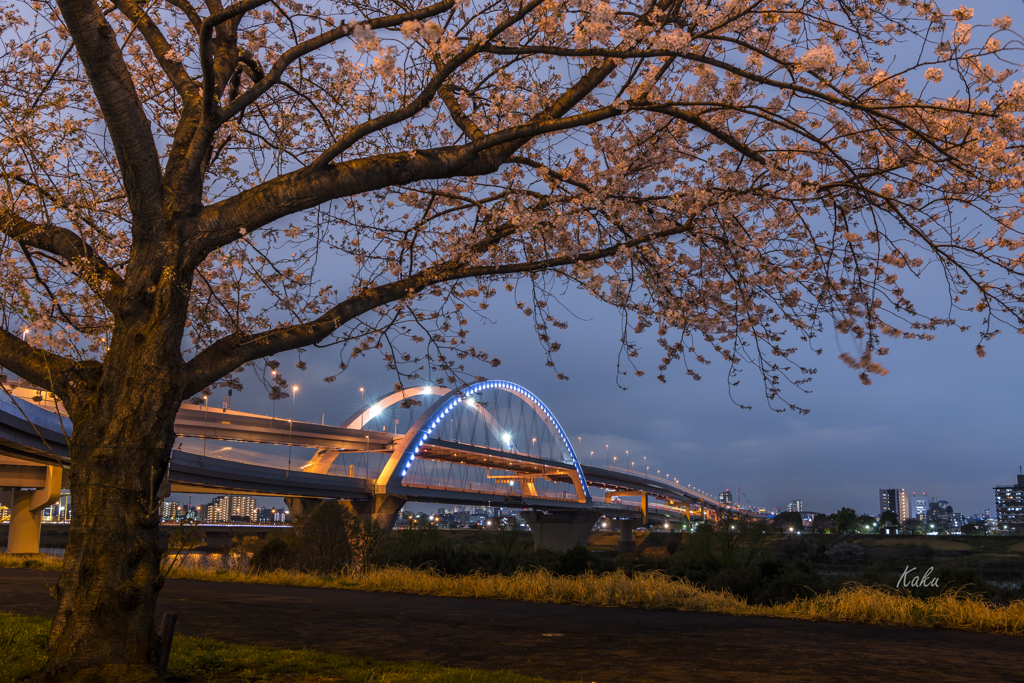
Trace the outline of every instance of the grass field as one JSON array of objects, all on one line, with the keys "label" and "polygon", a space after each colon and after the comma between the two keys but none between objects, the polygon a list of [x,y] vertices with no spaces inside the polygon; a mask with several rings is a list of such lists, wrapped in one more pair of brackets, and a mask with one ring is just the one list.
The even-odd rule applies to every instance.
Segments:
[{"label": "grass field", "polygon": [[[358,573],[312,574],[280,570],[262,573],[249,572],[246,554],[205,555],[202,564],[187,562],[171,571],[174,578],[388,592],[646,609],[662,609],[726,614],[928,628],[943,628],[1024,636],[1024,600],[996,605],[964,589],[949,590],[932,597],[915,597],[890,588],[849,583],[839,590],[772,604],[753,604],[727,591],[712,591],[690,581],[655,572],[608,572],[599,574],[559,575],[541,569],[520,570],[510,575],[467,574],[447,575],[435,571],[394,566],[368,569]],[[0,554],[0,566],[17,566],[41,570],[59,569],[62,559],[44,554],[26,558]],[[994,543],[991,539],[970,539],[971,544]],[[908,538],[906,542],[919,545],[926,539]],[[964,541],[942,540],[946,545],[960,544]],[[948,551],[959,551],[960,547],[949,547]]]},{"label": "grass field", "polygon": [[[311,650],[291,650],[230,644],[205,638],[177,637],[174,641],[167,679],[180,682],[239,683],[255,682],[344,683],[498,683],[549,683],[548,679],[535,678],[511,673],[449,667],[421,662],[390,662],[327,653]],[[44,661],[49,619],[0,613],[0,683],[14,683],[37,671]]]}]

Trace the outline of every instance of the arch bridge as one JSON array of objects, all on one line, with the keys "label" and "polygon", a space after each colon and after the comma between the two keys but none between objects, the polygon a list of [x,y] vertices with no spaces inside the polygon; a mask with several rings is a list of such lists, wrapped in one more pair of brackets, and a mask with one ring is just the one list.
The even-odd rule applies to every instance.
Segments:
[{"label": "arch bridge", "polygon": [[[632,527],[655,520],[669,525],[696,518],[715,518],[729,507],[671,478],[625,467],[582,463],[573,444],[551,410],[530,390],[509,381],[489,380],[457,390],[433,386],[406,388],[376,400],[336,426],[184,404],[177,415],[175,428],[182,441],[157,492],[238,493],[284,497],[295,516],[324,499],[347,499],[359,514],[391,528],[406,501],[524,508],[538,547],[564,549],[583,542],[600,516],[619,519],[622,549],[630,547]],[[23,386],[12,391],[16,398],[0,397],[0,488],[13,512],[10,547],[37,548],[40,510],[53,502],[66,476],[60,469],[74,466],[64,439],[73,427],[46,393]],[[289,457],[248,451],[238,445],[248,443],[289,446]],[[291,459],[290,447],[317,448],[307,462]]]}]

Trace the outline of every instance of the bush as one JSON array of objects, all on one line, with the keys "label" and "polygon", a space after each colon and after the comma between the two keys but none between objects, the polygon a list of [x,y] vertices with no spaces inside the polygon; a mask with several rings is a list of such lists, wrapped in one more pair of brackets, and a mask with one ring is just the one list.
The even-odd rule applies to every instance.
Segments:
[{"label": "bush", "polygon": [[589,550],[578,543],[575,547],[565,552],[561,555],[560,562],[559,573],[569,575],[578,575],[582,574],[590,569],[591,554]]},{"label": "bush", "polygon": [[297,540],[296,547],[296,567],[302,571],[324,573],[342,569],[352,563],[353,554],[350,539],[350,530],[359,523],[353,514],[347,507],[325,500],[295,521],[293,528]]},{"label": "bush", "polygon": [[834,563],[844,565],[861,564],[864,560],[865,556],[865,552],[864,548],[857,544],[846,542],[835,545],[824,553]]},{"label": "bush", "polygon": [[296,545],[294,537],[288,537],[275,536],[266,542],[254,552],[250,562],[251,571],[258,573],[275,571],[280,569],[287,570],[292,569],[296,563]]},{"label": "bush", "polygon": [[386,533],[378,522],[360,519],[349,505],[332,501],[324,501],[295,521],[294,526],[296,557],[295,566],[302,571],[324,573],[347,569],[359,571],[374,552]]}]

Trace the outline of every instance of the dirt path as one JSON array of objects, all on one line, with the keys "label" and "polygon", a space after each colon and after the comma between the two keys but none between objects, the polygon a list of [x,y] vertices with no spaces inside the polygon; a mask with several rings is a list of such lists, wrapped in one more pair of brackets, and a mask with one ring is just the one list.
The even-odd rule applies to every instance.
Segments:
[{"label": "dirt path", "polygon": [[[814,682],[825,681],[1024,682],[1024,639],[997,635],[687,613],[556,605],[319,589],[171,580],[162,591],[158,612],[177,612],[179,632],[237,642],[289,648],[307,647],[385,659],[427,660],[457,666],[510,670],[556,679],[620,683],[701,681]],[[56,582],[56,573],[0,569],[0,610],[50,616],[54,605],[44,582]]]}]

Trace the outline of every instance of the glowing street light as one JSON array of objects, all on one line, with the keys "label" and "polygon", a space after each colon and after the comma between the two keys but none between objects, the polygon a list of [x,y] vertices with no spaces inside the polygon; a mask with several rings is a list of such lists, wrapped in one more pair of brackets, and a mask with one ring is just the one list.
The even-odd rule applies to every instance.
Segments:
[{"label": "glowing street light", "polygon": [[286,478],[289,478],[290,471],[292,444],[292,434],[294,418],[295,395],[299,388],[297,385],[292,385],[292,410],[291,419],[289,423],[289,438],[288,461],[288,467],[286,471]]},{"label": "glowing street light", "polygon": [[203,455],[205,458],[206,452],[206,439],[207,427],[208,405],[208,400],[209,396],[204,394],[203,398],[204,404],[204,425],[203,448]]},{"label": "glowing street light", "polygon": [[[272,396],[272,419],[276,419],[276,401]],[[276,388],[276,380],[277,372],[275,368],[272,372],[272,385]]]}]

